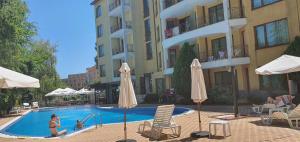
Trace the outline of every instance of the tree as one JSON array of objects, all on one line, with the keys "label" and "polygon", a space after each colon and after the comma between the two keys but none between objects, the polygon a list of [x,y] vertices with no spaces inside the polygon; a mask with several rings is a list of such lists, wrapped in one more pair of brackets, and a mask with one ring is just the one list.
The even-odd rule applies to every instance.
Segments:
[{"label": "tree", "polygon": [[[300,37],[298,36],[297,35],[292,43],[291,41],[291,43],[288,47],[284,53],[285,54],[289,55],[296,56],[300,57]],[[294,73],[290,73],[289,75],[290,79],[294,80],[298,81],[296,80],[300,80],[300,73],[298,72]]]},{"label": "tree", "polygon": [[22,60],[26,66],[23,70],[25,73],[36,78],[40,79],[40,88],[38,89],[33,89],[32,91],[34,100],[43,100],[45,94],[57,88],[61,87],[65,87],[64,83],[60,80],[55,68],[56,64],[56,60],[55,53],[56,46],[55,45],[51,45],[50,42],[46,41],[36,41],[31,44]]},{"label": "tree", "polygon": [[[298,36],[296,36],[294,40],[295,41],[292,41],[284,53],[284,54],[293,55],[291,56],[296,56],[300,57],[300,37]],[[290,73],[289,75],[289,79],[292,80],[296,81],[298,89],[299,91],[300,89],[300,72],[293,72],[295,73]],[[296,101],[299,102],[300,102],[300,98],[296,97]]]},{"label": "tree", "polygon": [[4,67],[19,71],[19,66],[22,66],[17,58],[17,56],[23,54],[24,50],[27,50],[23,48],[30,43],[31,38],[35,35],[36,31],[35,26],[31,23],[27,21],[28,13],[28,9],[25,3],[21,0],[1,0],[0,3],[0,59],[0,65]]},{"label": "tree", "polygon": [[187,100],[190,100],[191,90],[191,71],[190,66],[194,58],[196,58],[196,53],[194,52],[194,48],[195,46],[185,42],[181,50],[178,58],[176,61],[175,68],[174,66],[173,81],[174,85],[176,94],[178,94],[182,96]]},{"label": "tree", "polygon": [[22,0],[0,0],[0,66],[34,77],[40,80],[40,89],[24,89],[0,90],[0,115],[6,114],[9,109],[14,106],[20,103],[22,94],[29,93],[33,95],[33,99],[37,101],[43,100],[45,94],[59,87],[65,87],[64,83],[60,80],[55,68],[56,62],[55,54],[55,50],[56,46],[52,45],[47,41],[33,41],[32,38],[36,33],[36,29],[34,25],[27,20],[28,16],[28,9],[25,2]]}]

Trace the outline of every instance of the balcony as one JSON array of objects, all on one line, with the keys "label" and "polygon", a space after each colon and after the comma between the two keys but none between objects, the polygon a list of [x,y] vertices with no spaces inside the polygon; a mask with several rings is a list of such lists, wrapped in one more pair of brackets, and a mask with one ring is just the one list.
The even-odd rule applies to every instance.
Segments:
[{"label": "balcony", "polygon": [[[120,81],[120,74],[119,69],[114,69],[113,74],[113,81]],[[135,74],[135,70],[133,67],[131,70],[131,79],[136,79]]]},{"label": "balcony", "polygon": [[[118,17],[122,17],[122,5],[121,0],[116,0],[112,0],[112,1],[109,5],[109,16]],[[129,10],[130,8],[130,4],[128,0],[122,0],[123,1],[124,1],[125,10]]]},{"label": "balcony", "polygon": [[[206,21],[202,20],[202,18],[197,21],[199,22],[187,22],[179,24],[172,24],[175,26],[166,29],[164,32],[165,32],[165,39],[162,43],[163,47],[167,49],[175,45],[188,41],[194,40],[198,38],[203,37],[213,36],[215,35],[227,33],[229,29],[228,27],[231,27],[234,31],[234,29],[238,29],[246,25],[247,21],[244,15],[244,9],[239,7],[234,7],[230,8],[230,14],[229,19],[228,21],[224,20],[218,21]],[[177,21],[173,22],[176,23],[180,23]]]},{"label": "balcony", "polygon": [[124,31],[126,35],[128,32],[132,32],[131,31],[132,26],[131,28],[131,22],[125,22],[126,25],[124,29],[123,28],[121,24],[115,24],[110,27],[111,35],[111,37],[116,38],[123,38],[123,37]]},{"label": "balcony", "polygon": [[216,2],[218,0],[164,0],[163,7],[164,9],[161,11],[160,16],[162,20],[165,19],[170,18],[174,18],[184,16],[188,13],[192,11],[196,5],[206,5],[210,3]]},{"label": "balcony", "polygon": [[[113,47],[112,50],[112,56],[113,54],[112,58],[115,59],[121,59],[125,57],[125,54],[123,46],[120,46],[116,48]],[[128,50],[127,49],[128,53],[128,56],[133,56],[134,48],[132,44],[128,44],[127,48]]]},{"label": "balcony", "polygon": [[163,7],[163,9],[169,8],[170,7],[184,0],[164,0]]},{"label": "balcony", "polygon": [[205,69],[216,68],[230,66],[240,65],[244,64],[248,64],[250,63],[250,59],[247,52],[248,46],[246,45],[234,45],[233,52],[231,56],[233,58],[229,59],[228,56],[228,52],[225,50],[218,50],[216,51],[210,50],[206,52],[200,52],[200,58],[199,60],[202,64],[202,68]]}]

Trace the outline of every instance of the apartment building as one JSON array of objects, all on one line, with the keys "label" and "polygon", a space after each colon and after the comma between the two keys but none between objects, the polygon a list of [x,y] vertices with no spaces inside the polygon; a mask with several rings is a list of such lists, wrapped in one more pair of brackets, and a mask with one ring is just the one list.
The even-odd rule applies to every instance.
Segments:
[{"label": "apartment building", "polygon": [[99,80],[98,70],[97,70],[96,66],[93,66],[86,69],[86,76],[87,82],[88,84],[92,84],[98,82]]},{"label": "apartment building", "polygon": [[[243,91],[252,91],[268,89],[281,90],[287,89],[285,76],[259,76],[255,74],[255,69],[276,58],[283,54],[289,44],[296,36],[300,34],[299,5],[299,0],[95,0],[93,3],[95,10],[97,30],[97,36],[100,32],[102,36],[97,38],[98,64],[101,76],[101,83],[107,84],[106,86],[118,85],[119,78],[117,70],[120,66],[121,62],[127,61],[133,70],[133,78],[137,94],[163,93],[165,89],[172,88],[172,76],[175,64],[182,46],[186,42],[195,45],[195,50],[204,70],[204,74],[207,88],[212,88],[219,86],[226,88],[232,88],[232,73],[236,72],[238,90]],[[117,28],[109,28],[118,24]]]},{"label": "apartment building", "polygon": [[141,1],[129,0],[95,0],[91,3],[95,8],[95,17],[97,36],[96,44],[97,56],[96,61],[100,76],[100,82],[102,83],[94,87],[106,91],[109,100],[111,100],[115,94],[120,82],[120,77],[119,68],[123,62],[127,62],[131,70],[132,78],[136,94],[152,94],[156,89],[153,83],[156,78],[163,79],[162,68],[160,70],[157,62],[159,49],[157,48],[155,34],[156,36],[155,27],[155,19],[153,11],[153,6],[152,1],[145,0]]}]

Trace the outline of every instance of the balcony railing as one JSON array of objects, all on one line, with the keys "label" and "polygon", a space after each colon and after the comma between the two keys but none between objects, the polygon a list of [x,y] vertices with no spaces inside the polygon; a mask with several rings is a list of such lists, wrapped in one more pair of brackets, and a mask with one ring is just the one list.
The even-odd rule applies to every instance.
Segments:
[{"label": "balcony railing", "polygon": [[[187,22],[182,24],[177,24],[179,25],[172,27],[174,28],[167,28],[165,31],[165,38],[167,39],[177,35],[182,34],[186,32],[188,32],[196,29],[199,28],[210,25],[215,23],[216,22],[205,21],[204,18],[199,18],[200,20],[196,23],[191,22]],[[242,7],[232,7],[229,9],[230,13],[229,19],[245,18],[244,8]],[[220,22],[222,21],[217,21]]]},{"label": "balcony railing", "polygon": [[[112,25],[110,29],[111,31],[111,33],[113,33],[121,29],[122,29],[122,24],[114,24],[116,25]],[[128,29],[132,28],[131,23],[132,22],[125,22],[126,26],[126,29]]]},{"label": "balcony railing", "polygon": [[121,5],[121,0],[113,0],[113,2],[109,4],[109,11],[111,11],[117,7]]},{"label": "balcony railing", "polygon": [[173,61],[169,59],[167,61],[167,68],[173,68],[175,65],[176,61],[175,60]]},{"label": "balcony railing", "polygon": [[114,55],[119,54],[124,52],[124,50],[122,46],[115,48],[112,49],[112,54]]},{"label": "balcony railing", "polygon": [[[228,57],[227,50],[222,50],[216,51],[210,50],[207,52],[200,52],[200,62],[208,62],[220,60],[227,59]],[[232,58],[247,57],[248,55],[246,51],[247,47],[247,45],[234,45]]]},{"label": "balcony railing", "polygon": [[[118,46],[120,47],[114,48],[112,50],[112,54],[114,55],[119,54],[124,52],[124,50],[123,46]],[[128,50],[128,52],[134,52],[134,49],[133,44],[128,44],[127,48]]]},{"label": "balcony railing", "polygon": [[120,73],[119,70],[115,70],[113,71],[114,77],[120,77]]},{"label": "balcony railing", "polygon": [[[121,6],[122,3],[121,3],[121,0],[115,0],[113,0],[113,2],[109,4],[109,11],[111,11],[120,6]],[[126,5],[129,5],[130,4],[128,0],[123,0],[122,1],[124,1],[125,6]]]},{"label": "balcony railing", "polygon": [[164,9],[165,9],[174,5],[184,0],[164,0]]}]

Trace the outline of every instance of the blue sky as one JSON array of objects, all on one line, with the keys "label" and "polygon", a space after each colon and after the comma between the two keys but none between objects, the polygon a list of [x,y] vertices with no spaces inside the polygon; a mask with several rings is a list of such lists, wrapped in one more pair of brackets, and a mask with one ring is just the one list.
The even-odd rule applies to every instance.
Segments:
[{"label": "blue sky", "polygon": [[29,20],[35,24],[38,30],[37,39],[49,40],[52,44],[56,44],[58,46],[56,55],[57,57],[57,70],[61,78],[65,78],[69,74],[85,72],[86,68],[95,65],[94,58],[96,55],[96,51],[94,50],[95,44],[95,30],[94,13],[93,6],[90,5],[91,0],[25,0],[30,11]]}]

